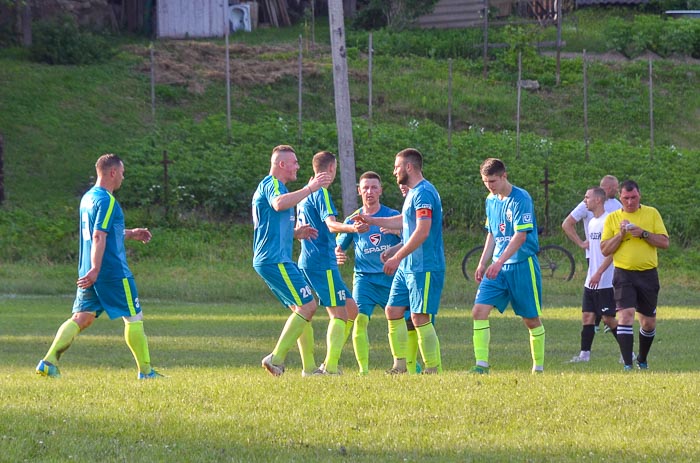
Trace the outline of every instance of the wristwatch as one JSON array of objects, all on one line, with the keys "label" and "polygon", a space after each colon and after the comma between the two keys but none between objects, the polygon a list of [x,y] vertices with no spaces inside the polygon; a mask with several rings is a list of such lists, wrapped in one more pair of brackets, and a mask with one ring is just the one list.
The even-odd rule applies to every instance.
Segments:
[{"label": "wristwatch", "polygon": [[650,236],[650,233],[646,230],[642,232],[641,237],[641,238],[646,239]]}]

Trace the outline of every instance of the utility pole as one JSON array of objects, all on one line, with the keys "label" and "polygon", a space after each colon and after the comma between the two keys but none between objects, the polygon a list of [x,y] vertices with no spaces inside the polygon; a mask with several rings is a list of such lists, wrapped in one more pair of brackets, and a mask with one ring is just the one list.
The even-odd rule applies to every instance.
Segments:
[{"label": "utility pole", "polygon": [[343,213],[347,216],[357,209],[357,194],[353,138],[349,89],[347,59],[344,23],[343,6],[343,0],[328,0],[331,41],[334,88],[334,95],[340,169]]}]

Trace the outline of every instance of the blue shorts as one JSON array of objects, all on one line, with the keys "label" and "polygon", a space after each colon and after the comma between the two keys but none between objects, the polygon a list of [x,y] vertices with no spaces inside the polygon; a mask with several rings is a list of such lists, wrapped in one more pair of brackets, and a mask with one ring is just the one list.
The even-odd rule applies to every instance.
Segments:
[{"label": "blue shorts", "polygon": [[445,271],[437,271],[410,273],[406,273],[402,270],[398,270],[394,277],[387,306],[398,307],[409,307],[411,313],[421,313],[435,315],[438,313],[441,295],[444,283]]},{"label": "blue shorts", "polygon": [[515,313],[519,316],[525,318],[535,318],[541,315],[542,298],[541,297],[542,291],[540,267],[536,256],[531,256],[528,260],[512,264],[504,264],[501,270],[495,279],[484,278],[480,284],[475,299],[475,304],[484,304],[494,306],[503,314],[510,301]]},{"label": "blue shorts", "polygon": [[276,297],[286,307],[296,306],[300,307],[314,299],[310,286],[295,263],[281,263],[279,264],[271,264],[259,266],[254,266],[255,271],[260,275]]},{"label": "blue shorts", "polygon": [[141,312],[141,309],[136,286],[133,278],[123,278],[125,279],[105,282],[98,282],[86,289],[78,288],[74,302],[72,311],[73,313],[84,312],[95,312],[98,318],[105,311],[111,320],[121,317],[132,317]]},{"label": "blue shorts", "polygon": [[383,273],[355,273],[353,281],[353,297],[358,306],[359,312],[366,315],[371,318],[376,305],[380,306],[384,310],[388,301],[393,279],[393,276],[387,275]]},{"label": "blue shorts", "polygon": [[346,299],[351,293],[343,281],[338,268],[327,270],[318,270],[302,269],[303,273],[318,297],[321,305],[328,307],[344,307],[346,303]]}]

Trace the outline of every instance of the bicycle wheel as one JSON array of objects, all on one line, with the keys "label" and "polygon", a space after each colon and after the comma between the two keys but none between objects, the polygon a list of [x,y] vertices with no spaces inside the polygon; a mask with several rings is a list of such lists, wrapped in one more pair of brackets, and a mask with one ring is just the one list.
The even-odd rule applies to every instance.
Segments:
[{"label": "bicycle wheel", "polygon": [[575,272],[575,262],[571,253],[566,249],[557,245],[547,245],[541,247],[538,256],[542,278],[555,280],[568,281],[572,279]]},{"label": "bicycle wheel", "polygon": [[464,278],[469,281],[473,279],[474,274],[479,262],[481,255],[483,251],[483,246],[476,246],[467,252],[462,261],[461,267]]}]

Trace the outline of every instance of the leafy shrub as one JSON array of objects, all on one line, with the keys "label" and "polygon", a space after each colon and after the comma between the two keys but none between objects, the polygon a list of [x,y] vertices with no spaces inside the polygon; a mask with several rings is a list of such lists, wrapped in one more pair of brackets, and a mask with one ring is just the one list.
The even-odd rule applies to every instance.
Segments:
[{"label": "leafy shrub", "polygon": [[632,22],[619,17],[611,18],[605,32],[608,44],[613,49],[631,58],[635,57],[646,51],[651,51],[662,56],[668,56],[673,54],[700,57],[700,22],[694,19],[686,18],[673,19],[647,15],[635,16]]},{"label": "leafy shrub", "polygon": [[63,16],[53,19],[36,21],[33,26],[33,42],[31,48],[31,56],[36,61],[56,65],[79,65],[99,63],[109,60],[115,53],[108,40],[104,37],[79,28],[75,21],[71,17]]}]

